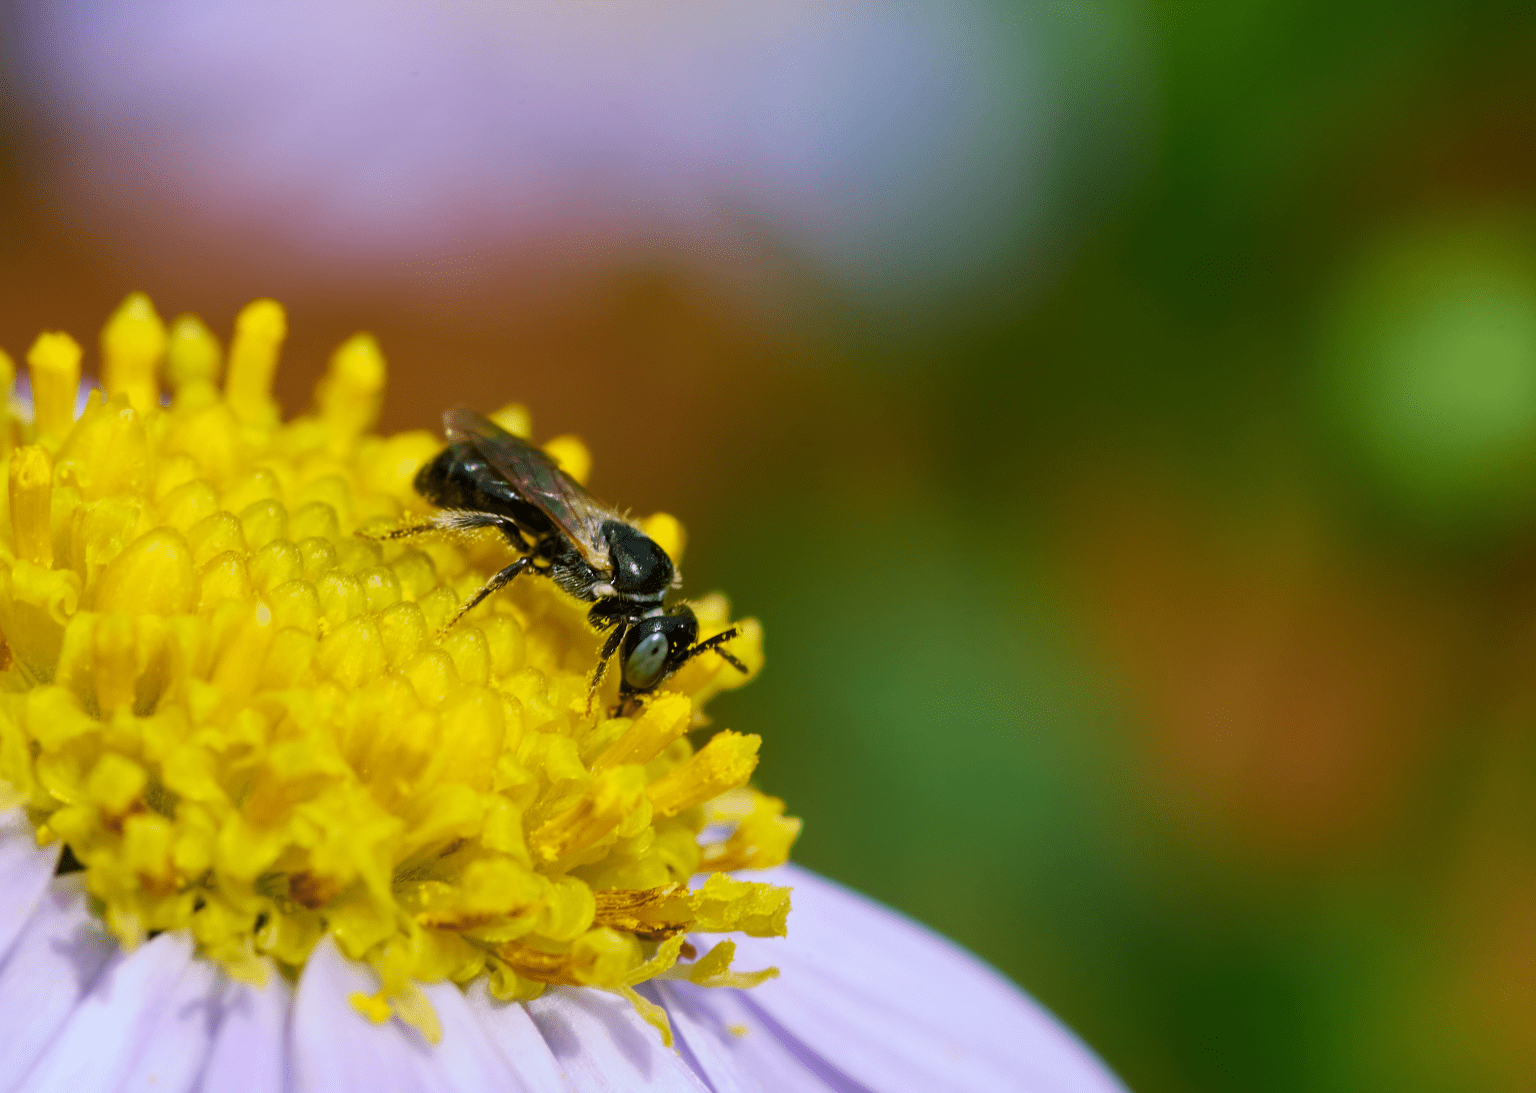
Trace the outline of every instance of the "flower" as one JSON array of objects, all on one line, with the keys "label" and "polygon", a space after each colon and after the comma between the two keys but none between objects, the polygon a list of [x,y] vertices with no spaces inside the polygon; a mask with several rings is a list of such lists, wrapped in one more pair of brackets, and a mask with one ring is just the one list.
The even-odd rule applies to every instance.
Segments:
[{"label": "flower", "polygon": [[68,1076],[76,1093],[108,1087],[108,1075],[157,1076],[156,1089],[453,1090],[761,1090],[765,1091],[950,1090],[1110,1091],[1121,1088],[1084,1047],[1007,981],[917,924],[793,865],[770,874],[796,889],[789,936],[760,944],[783,974],[753,991],[711,990],[680,980],[643,990],[670,1013],[678,1050],[668,1050],[624,1001],[597,991],[555,987],[530,1003],[497,1003],[481,981],[462,993],[449,983],[424,987],[443,1024],[442,1041],[434,1048],[397,1020],[375,1027],[343,1001],[348,991],[371,989],[366,967],[346,961],[329,942],[318,949],[295,989],[278,976],[263,990],[232,981],[194,957],[186,935],[167,932],[130,954],[122,952],[87,907],[79,873],[51,879],[57,848],[36,849],[25,817],[13,812],[0,826],[0,1010],[7,1015],[8,1048],[0,1057],[0,1090],[49,1089]]},{"label": "flower", "polygon": [[[521,580],[456,621],[459,608],[509,557],[493,535],[379,540],[424,509],[410,482],[441,442],[429,434],[369,435],[383,390],[384,359],[365,335],[334,354],[310,415],[282,423],[268,391],[285,325],[278,305],[259,300],[240,314],[221,391],[218,344],[195,318],[166,329],[144,296],[131,296],[103,330],[103,384],[74,419],[81,351],[66,335],[42,335],[29,354],[34,420],[5,424],[9,489],[0,531],[0,767],[13,807],[0,818],[0,1011],[8,1024],[0,1089],[587,1089],[1114,1088],[1088,1054],[1004,981],[917,927],[784,862],[799,828],[780,802],[746,786],[760,741],[725,730],[694,747],[708,696],[743,679],[716,656],[698,657],[630,717],[586,696],[597,647],[579,608],[545,581]],[[559,437],[545,447],[578,480],[590,461],[577,440]],[[754,672],[762,665],[760,628],[746,619],[732,651]],[[695,601],[703,636],[731,626],[723,597]],[[684,543],[678,522],[660,514],[643,525],[676,559]],[[526,437],[527,411],[510,405],[496,419]],[[792,887],[797,893],[796,938],[784,942]],[[767,882],[735,879],[739,870],[766,870]],[[159,399],[161,364],[174,396]]]}]

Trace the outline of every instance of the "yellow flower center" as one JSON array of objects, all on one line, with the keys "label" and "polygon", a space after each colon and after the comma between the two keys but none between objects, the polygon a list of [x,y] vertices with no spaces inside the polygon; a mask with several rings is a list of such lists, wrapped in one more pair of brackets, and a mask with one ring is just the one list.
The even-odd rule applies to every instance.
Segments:
[{"label": "yellow flower center", "polygon": [[[585,694],[599,647],[581,608],[545,580],[522,579],[443,630],[461,604],[513,555],[495,533],[383,542],[368,537],[427,511],[411,480],[442,443],[428,432],[372,436],[386,369],[375,341],[361,334],[336,350],[309,415],[283,423],[269,391],[286,324],[278,304],[256,301],[239,315],[221,390],[219,343],[195,317],[179,318],[168,332],[145,296],[132,295],[102,331],[103,385],[75,420],[81,350],[66,334],[43,334],[29,353],[34,421],[0,420],[9,487],[0,529],[0,776],[37,822],[39,841],[63,839],[111,931],[129,948],[152,932],[189,927],[203,954],[237,976],[260,981],[271,961],[294,976],[323,935],[378,970],[384,989],[354,1004],[378,1021],[395,1012],[435,1039],[436,1021],[415,982],[486,977],[500,998],[532,998],[551,982],[619,990],[665,1031],[665,1017],[631,988],[658,974],[739,987],[770,973],[731,973],[729,940],[690,964],[685,930],[783,934],[789,891],[727,877],[724,872],[782,863],[799,828],[777,801],[745,788],[760,740],[720,731],[696,752],[687,732],[703,724],[702,701],[743,678],[712,653],[694,659],[632,717],[610,717]],[[725,598],[715,594],[694,603],[703,638],[730,626]],[[578,480],[590,461],[579,440],[561,437],[545,447]],[[762,662],[760,628],[748,619],[730,649],[755,672]],[[643,525],[676,558],[684,536],[675,519],[658,514]],[[514,405],[495,416],[506,429],[528,436],[528,413]],[[15,371],[0,353],[0,376],[8,388]],[[160,405],[161,375],[174,397]]]}]

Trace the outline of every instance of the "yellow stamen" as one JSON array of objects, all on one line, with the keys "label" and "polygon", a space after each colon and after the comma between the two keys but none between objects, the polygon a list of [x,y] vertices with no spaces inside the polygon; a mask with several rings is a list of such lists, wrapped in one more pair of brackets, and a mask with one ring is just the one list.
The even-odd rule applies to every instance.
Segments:
[{"label": "yellow stamen", "polygon": [[790,904],[790,889],[757,882],[737,881],[724,874],[716,873],[697,889],[690,890],[678,883],[645,891],[625,893],[622,898],[598,898],[594,920],[650,938],[670,938],[685,929],[721,932],[741,930],[753,936],[783,936]]},{"label": "yellow stamen", "polygon": [[522,404],[514,402],[505,405],[490,415],[491,420],[510,433],[523,439],[530,439],[532,435],[532,421],[530,411]]},{"label": "yellow stamen", "polygon": [[16,374],[15,365],[11,358],[4,350],[0,348],[0,459],[9,454],[14,445],[13,426],[10,407],[14,392]]},{"label": "yellow stamen", "polygon": [[695,929],[706,932],[722,932],[739,931],[758,937],[784,936],[786,929],[787,916],[790,909],[790,889],[756,882],[738,881],[725,874],[718,873],[711,876],[702,886],[688,894],[687,900],[694,917]]},{"label": "yellow stamen", "polygon": [[104,715],[134,704],[139,643],[132,617],[121,614],[110,614],[98,619],[93,633],[94,679],[97,706]]},{"label": "yellow stamen", "polygon": [[166,347],[167,337],[165,327],[146,295],[134,292],[124,300],[102,331],[103,386],[108,395],[125,394],[131,406],[141,414],[157,405],[159,396],[157,370]]},{"label": "yellow stamen", "polygon": [[778,968],[771,967],[754,972],[737,972],[730,969],[736,950],[735,942],[724,940],[712,947],[706,955],[684,970],[683,977],[697,985],[711,987],[728,987],[740,989],[748,989],[779,976]]},{"label": "yellow stamen", "polygon": [[592,763],[594,771],[629,764],[646,764],[659,755],[675,740],[682,736],[689,728],[693,707],[686,697],[679,695],[663,694],[652,701],[635,721]]},{"label": "yellow stamen", "polygon": [[119,611],[134,615],[145,614],[177,615],[190,611],[196,603],[197,585],[190,552],[183,537],[171,529],[165,528],[149,532],[132,542],[103,569],[96,585],[94,609],[102,612]]},{"label": "yellow stamen", "polygon": [[169,384],[177,392],[204,385],[211,387],[217,380],[222,354],[218,341],[198,317],[189,314],[178,317],[172,325],[167,346],[166,371]]},{"label": "yellow stamen", "polygon": [[330,426],[334,441],[348,443],[375,422],[382,401],[386,370],[384,359],[372,335],[358,334],[344,342],[331,357],[329,371],[317,387],[316,398],[321,417]]},{"label": "yellow stamen", "polygon": [[686,532],[682,524],[674,517],[667,513],[658,512],[641,521],[641,529],[666,552],[674,564],[680,564],[686,545]]},{"label": "yellow stamen", "polygon": [[629,1001],[643,1019],[660,1033],[664,1047],[673,1047],[673,1036],[668,1015],[665,1009],[640,995],[629,985],[619,988],[619,993]]},{"label": "yellow stamen", "polygon": [[37,338],[28,353],[27,359],[31,377],[35,418],[39,437],[62,438],[69,430],[75,418],[75,403],[79,387],[81,351],[79,345],[69,335],[61,333],[43,333]]},{"label": "yellow stamen", "polygon": [[51,566],[53,557],[51,532],[52,462],[46,450],[38,445],[30,445],[16,451],[11,458],[9,468],[9,498],[15,551],[18,558],[46,568]]},{"label": "yellow stamen", "polygon": [[585,484],[589,477],[592,464],[590,452],[579,438],[567,434],[552,439],[543,445],[543,450],[551,457],[564,472],[581,484]]},{"label": "yellow stamen", "polygon": [[754,734],[743,735],[728,730],[717,733],[699,753],[646,788],[656,817],[666,817],[676,814],[744,784],[757,765],[761,738]]},{"label": "yellow stamen", "polygon": [[241,421],[256,424],[269,424],[275,419],[276,408],[271,396],[271,385],[279,353],[286,334],[286,317],[282,306],[271,300],[258,300],[246,306],[237,317],[235,336],[231,347],[226,384],[226,396],[229,407]]},{"label": "yellow stamen", "polygon": [[727,872],[743,869],[766,869],[782,864],[788,860],[790,849],[802,829],[798,818],[784,816],[784,801],[753,791],[748,791],[752,801],[751,809],[739,821],[735,829],[725,842],[703,846],[699,867],[702,872]]},{"label": "yellow stamen", "polygon": [[645,800],[646,790],[643,767],[629,766],[600,772],[593,779],[591,787],[579,801],[535,830],[530,837],[529,846],[536,860],[550,863],[587,848],[612,831]]},{"label": "yellow stamen", "polygon": [[356,991],[349,996],[349,1002],[356,1011],[373,1023],[380,1025],[388,1021],[394,1015],[389,1003],[382,991],[370,996]]}]

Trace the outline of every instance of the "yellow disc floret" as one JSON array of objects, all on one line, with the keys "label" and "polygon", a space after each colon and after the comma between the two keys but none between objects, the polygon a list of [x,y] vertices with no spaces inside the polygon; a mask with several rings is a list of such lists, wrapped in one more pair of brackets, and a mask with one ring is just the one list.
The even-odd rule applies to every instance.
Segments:
[{"label": "yellow disc floret", "polygon": [[[521,580],[444,630],[460,605],[512,556],[495,534],[384,543],[356,533],[384,531],[425,511],[411,480],[442,443],[430,433],[370,434],[384,391],[385,361],[372,337],[357,335],[334,353],[310,415],[282,423],[269,388],[287,325],[279,304],[258,300],[238,316],[222,390],[220,344],[200,321],[187,315],[166,327],[145,296],[134,294],[102,332],[104,391],[94,389],[76,420],[81,350],[66,334],[43,334],[29,352],[34,420],[0,419],[8,479],[0,537],[0,786],[36,820],[39,841],[63,840],[112,932],[130,948],[152,932],[189,928],[204,955],[237,976],[259,979],[273,962],[293,976],[324,934],[379,972],[383,991],[353,1003],[378,1021],[396,1013],[435,1039],[437,1022],[415,983],[486,976],[500,998],[531,998],[553,982],[619,991],[666,1032],[664,1015],[632,989],[654,975],[682,976],[707,985],[749,986],[764,974],[731,972],[729,940],[689,964],[685,931],[783,934],[788,890],[729,878],[727,871],[781,864],[799,828],[779,802],[744,787],[756,764],[759,738],[721,731],[696,750],[687,733],[703,725],[702,701],[743,679],[716,655],[697,657],[630,717],[608,717],[585,693],[599,644],[581,609],[546,581]],[[716,594],[694,603],[704,638],[730,626],[726,601]],[[748,619],[731,651],[755,672],[761,664],[761,630]],[[578,440],[559,438],[551,453],[580,478],[589,459]],[[680,552],[683,528],[661,513],[644,526]],[[508,405],[497,417],[528,432],[527,410]]]}]

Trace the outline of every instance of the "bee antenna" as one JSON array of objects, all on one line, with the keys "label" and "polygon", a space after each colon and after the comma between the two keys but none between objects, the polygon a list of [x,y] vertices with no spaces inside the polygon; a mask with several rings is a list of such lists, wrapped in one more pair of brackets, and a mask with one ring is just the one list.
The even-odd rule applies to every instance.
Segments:
[{"label": "bee antenna", "polygon": [[724,643],[739,636],[741,632],[737,626],[729,629],[697,643],[687,650],[678,663],[679,667],[684,663],[705,652],[714,652],[742,674],[748,674],[749,670],[745,664],[732,654],[720,647]]}]

